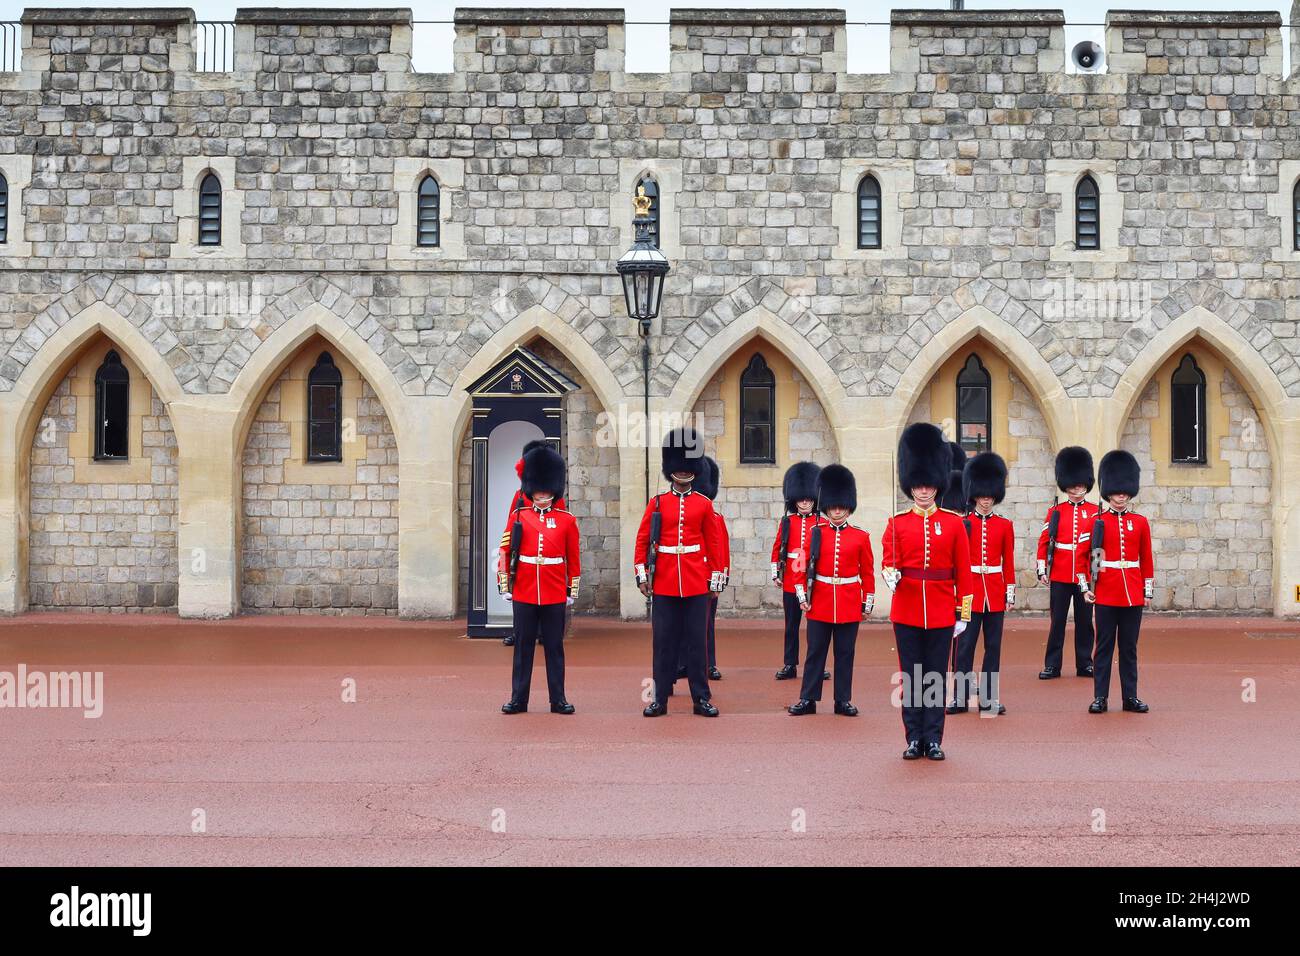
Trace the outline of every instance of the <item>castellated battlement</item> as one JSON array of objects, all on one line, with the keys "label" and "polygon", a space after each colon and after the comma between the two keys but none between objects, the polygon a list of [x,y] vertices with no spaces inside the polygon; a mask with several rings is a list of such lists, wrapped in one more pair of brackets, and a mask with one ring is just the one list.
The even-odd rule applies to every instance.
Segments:
[{"label": "castellated battlement", "polygon": [[[968,11],[898,10],[891,15],[889,68],[866,74],[849,73],[846,12],[835,9],[784,10],[672,9],[670,19],[670,70],[661,74],[626,74],[625,13],[620,9],[459,9],[455,11],[454,71],[449,74],[417,74],[412,71],[413,16],[410,9],[316,9],[242,8],[235,16],[233,73],[265,75],[258,88],[291,90],[327,87],[330,77],[387,74],[404,78],[374,88],[492,89],[482,76],[542,73],[551,89],[620,89],[692,92],[731,92],[928,89],[937,77],[979,74],[1044,78],[1086,92],[1111,92],[1120,77],[1221,77],[1214,92],[1266,92],[1246,77],[1282,81],[1282,21],[1275,12],[1187,13],[1112,11],[1106,16],[1106,73],[1102,76],[1066,74],[1065,21],[1061,11]],[[187,8],[35,9],[23,13],[22,72],[31,78],[7,85],[30,89],[42,86],[36,77],[48,74],[52,88],[93,90],[103,83],[84,78],[95,73],[133,73],[135,89],[222,85],[210,76],[194,81],[173,78],[195,75],[196,19]],[[806,79],[774,84],[775,74]]]}]

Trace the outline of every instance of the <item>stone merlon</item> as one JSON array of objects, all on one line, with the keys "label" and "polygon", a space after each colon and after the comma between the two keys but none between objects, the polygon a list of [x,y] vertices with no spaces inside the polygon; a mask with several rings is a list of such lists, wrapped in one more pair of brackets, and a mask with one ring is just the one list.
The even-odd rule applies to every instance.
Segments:
[{"label": "stone merlon", "polygon": [[455,23],[459,25],[534,25],[538,26],[623,24],[625,18],[623,9],[603,8],[580,9],[576,8],[543,9],[525,8],[521,9],[499,8],[456,8],[454,15]]},{"label": "stone merlon", "polygon": [[[195,21],[194,10],[187,8],[33,8],[24,10],[21,22],[30,25],[127,24],[173,25]],[[308,11],[297,11],[302,15]]]},{"label": "stone merlon", "polygon": [[407,8],[241,8],[236,11],[235,23],[283,25],[292,24],[342,26],[395,24],[411,25],[413,11]]},{"label": "stone merlon", "polygon": [[963,11],[907,9],[893,11],[890,24],[897,26],[1005,27],[1046,26],[1063,26],[1066,20],[1062,10],[967,10]]}]

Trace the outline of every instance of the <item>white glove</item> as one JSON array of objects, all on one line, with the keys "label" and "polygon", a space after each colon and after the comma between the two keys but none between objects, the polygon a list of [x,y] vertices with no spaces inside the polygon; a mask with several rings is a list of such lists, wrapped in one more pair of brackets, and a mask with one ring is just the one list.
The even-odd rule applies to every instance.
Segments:
[{"label": "white glove", "polygon": [[1146,600],[1151,600],[1153,597],[1154,587],[1154,583],[1153,579],[1145,579],[1144,584],[1144,596]]},{"label": "white glove", "polygon": [[771,572],[771,580],[775,583],[778,581],[779,563],[773,561],[770,566]]},{"label": "white glove", "polygon": [[1037,565],[1037,576],[1041,578],[1046,576],[1047,573],[1046,560],[1038,560]]},{"label": "white glove", "polygon": [[572,607],[575,602],[575,598],[570,596],[571,597],[566,597],[566,606]]},{"label": "white glove", "polygon": [[648,574],[644,565],[636,565],[635,570],[636,582],[638,586],[644,584],[648,579]]},{"label": "white glove", "polygon": [[954,626],[954,637],[959,636],[964,632],[967,626],[967,622],[958,620]]},{"label": "white glove", "polygon": [[882,577],[891,593],[894,593],[898,583],[901,578],[901,572],[897,569],[888,568],[882,570]]},{"label": "white glove", "polygon": [[512,602],[512,593],[508,592],[502,592],[502,596],[506,602]]},{"label": "white glove", "polygon": [[1006,603],[1008,607],[1014,606],[1015,596],[1015,584],[1008,584],[1006,587]]},{"label": "white glove", "polygon": [[875,597],[874,594],[869,594],[864,598],[863,605],[863,616],[866,617],[870,615],[874,608]]}]

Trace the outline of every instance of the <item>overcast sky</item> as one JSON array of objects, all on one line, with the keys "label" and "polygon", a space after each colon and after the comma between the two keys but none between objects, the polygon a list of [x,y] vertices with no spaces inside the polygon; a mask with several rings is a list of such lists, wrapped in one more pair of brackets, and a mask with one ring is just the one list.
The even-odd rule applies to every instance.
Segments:
[{"label": "overcast sky", "polygon": [[[827,2],[823,0],[760,0],[756,2],[707,2],[703,0],[640,0],[634,5],[606,0],[561,0],[546,7],[608,7],[628,9],[628,69],[634,72],[667,70],[668,48],[667,16],[671,7],[719,7],[844,8],[851,22],[888,22],[890,9],[948,8],[948,0],[907,0],[895,3],[873,0],[850,3]],[[206,0],[190,4],[200,20],[232,20],[237,6],[312,7],[411,7],[417,21],[448,21],[417,25],[415,63],[418,71],[439,72],[450,70],[452,29],[449,22],[456,7],[538,7],[537,2],[453,2],[449,0],[429,0],[406,4],[396,0],[343,0],[331,4],[301,0],[268,0],[264,3]],[[1038,0],[966,0],[967,9],[1063,9],[1067,22],[1067,47],[1083,39],[1101,40],[1101,28],[1084,24],[1102,24],[1108,8],[1182,10],[1248,9],[1277,11],[1289,22],[1290,0],[1179,0],[1175,3],[1137,0],[1059,0],[1045,3]],[[887,26],[849,26],[849,70],[862,73],[883,70],[887,61]],[[17,0],[0,0],[0,20],[18,20],[25,5]],[[75,7],[88,5],[86,0],[46,0],[29,4],[42,7]],[[165,0],[132,3],[119,0],[98,0],[94,7],[163,5]]]}]

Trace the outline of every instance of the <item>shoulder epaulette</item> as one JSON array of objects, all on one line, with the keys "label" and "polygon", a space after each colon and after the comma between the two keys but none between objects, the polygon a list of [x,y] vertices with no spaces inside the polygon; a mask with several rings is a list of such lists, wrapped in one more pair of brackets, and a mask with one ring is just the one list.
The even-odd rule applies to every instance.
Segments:
[{"label": "shoulder epaulette", "polygon": [[912,507],[909,507],[894,513],[893,517],[898,517],[912,512]]},{"label": "shoulder epaulette", "polygon": [[965,515],[959,512],[946,508],[941,507],[937,510],[943,511],[956,516],[964,519]]}]

